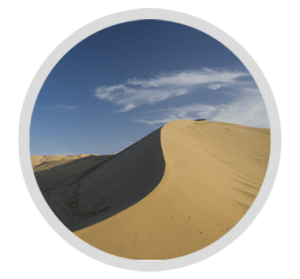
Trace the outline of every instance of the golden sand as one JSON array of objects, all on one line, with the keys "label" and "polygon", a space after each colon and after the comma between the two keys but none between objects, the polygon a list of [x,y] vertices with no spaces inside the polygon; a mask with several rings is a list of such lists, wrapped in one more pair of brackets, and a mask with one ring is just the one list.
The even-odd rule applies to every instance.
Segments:
[{"label": "golden sand", "polygon": [[178,120],[166,124],[161,130],[161,144],[166,165],[164,175],[158,186],[142,200],[123,211],[99,223],[75,232],[77,236],[93,246],[104,251],[118,256],[135,259],[167,259],[182,256],[199,250],[214,242],[228,232],[244,216],[256,197],[262,184],[267,169],[270,149],[270,129],[253,128],[221,122]]}]

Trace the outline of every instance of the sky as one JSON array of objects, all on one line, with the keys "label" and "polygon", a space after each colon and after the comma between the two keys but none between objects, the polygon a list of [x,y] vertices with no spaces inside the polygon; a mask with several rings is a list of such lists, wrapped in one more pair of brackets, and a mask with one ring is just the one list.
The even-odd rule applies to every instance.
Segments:
[{"label": "sky", "polygon": [[30,131],[30,155],[57,155],[97,154],[101,155],[116,154],[168,122],[179,119],[187,119],[191,120],[202,118],[212,121],[219,121],[261,128],[270,128],[266,108],[261,94],[253,78],[241,61],[225,46],[207,34],[187,26],[171,22],[154,20],[142,20],[118,24],[102,30],[86,38],[71,49],[56,65],[46,79],[37,98],[32,115]]}]

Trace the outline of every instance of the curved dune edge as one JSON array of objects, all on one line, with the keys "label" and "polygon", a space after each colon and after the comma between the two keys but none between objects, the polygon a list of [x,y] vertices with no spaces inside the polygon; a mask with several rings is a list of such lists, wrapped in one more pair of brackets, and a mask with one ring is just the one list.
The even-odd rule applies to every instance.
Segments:
[{"label": "curved dune edge", "polygon": [[123,211],[99,223],[75,232],[77,236],[91,245],[106,252],[122,257],[134,259],[166,259],[183,256],[203,248],[212,243],[228,232],[245,214],[258,193],[266,172],[268,163],[270,146],[270,129],[253,128],[226,123],[205,121],[197,122],[186,120],[178,120],[166,124],[161,131],[161,143],[166,165],[164,175],[158,186],[147,196],[137,203]]}]

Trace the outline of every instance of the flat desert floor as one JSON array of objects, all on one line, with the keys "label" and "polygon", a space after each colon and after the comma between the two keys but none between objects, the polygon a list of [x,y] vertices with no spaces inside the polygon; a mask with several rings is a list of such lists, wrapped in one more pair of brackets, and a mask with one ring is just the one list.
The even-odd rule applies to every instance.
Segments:
[{"label": "flat desert floor", "polygon": [[[80,238],[91,245],[108,253],[131,259],[169,259],[189,254],[210,245],[232,229],[247,212],[262,186],[268,164],[270,148],[270,129],[254,128],[221,122],[177,120],[168,123],[128,149],[96,165],[87,172],[75,177],[68,187],[52,185],[46,187],[47,181],[39,171],[35,173],[41,189],[47,189],[49,197],[44,196],[50,206],[61,220]],[[71,202],[85,201],[80,206],[80,213],[72,211]],[[71,194],[74,189],[79,193],[76,200]],[[94,199],[90,198],[89,193],[93,193]],[[35,169],[43,167],[42,162]],[[100,182],[102,176],[105,183]],[[149,156],[155,151],[155,156]],[[108,169],[112,172],[108,176]],[[60,192],[58,188],[65,188]],[[88,212],[95,212],[94,216]],[[131,196],[135,197],[128,202]]]}]

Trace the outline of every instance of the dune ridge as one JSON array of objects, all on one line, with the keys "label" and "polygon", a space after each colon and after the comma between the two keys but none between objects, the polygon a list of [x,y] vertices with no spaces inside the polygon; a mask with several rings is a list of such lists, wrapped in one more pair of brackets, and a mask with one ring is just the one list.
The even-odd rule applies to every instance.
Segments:
[{"label": "dune ridge", "polygon": [[160,138],[165,165],[164,174],[159,184],[145,197],[133,205],[103,221],[76,231],[76,235],[91,245],[104,251],[122,257],[134,259],[167,259],[182,256],[199,250],[214,242],[235,226],[238,221],[244,216],[259,192],[267,169],[270,149],[270,130],[219,122],[178,120],[169,123],[162,127]]}]

